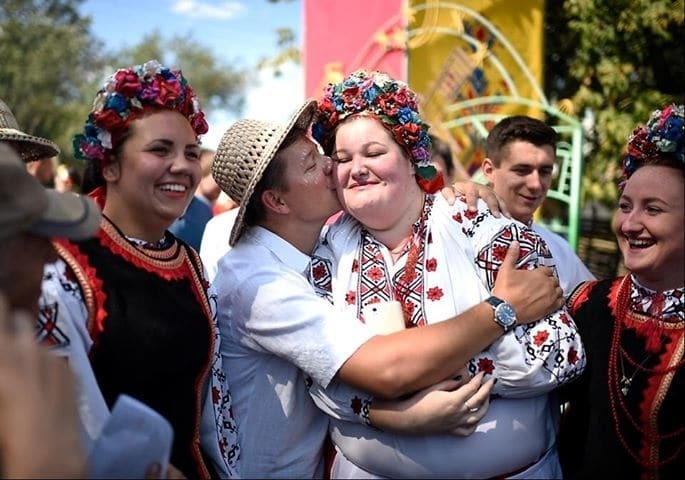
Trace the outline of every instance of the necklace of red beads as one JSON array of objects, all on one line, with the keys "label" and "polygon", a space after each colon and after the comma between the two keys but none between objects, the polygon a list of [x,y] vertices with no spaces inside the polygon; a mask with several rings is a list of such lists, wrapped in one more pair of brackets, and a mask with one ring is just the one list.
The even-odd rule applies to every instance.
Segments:
[{"label": "necklace of red beads", "polygon": [[[621,418],[627,419],[630,425],[639,432],[644,443],[658,445],[661,441],[685,434],[685,426],[672,432],[661,434],[654,429],[644,428],[628,407],[625,400],[632,379],[638,371],[648,376],[663,375],[673,372],[685,364],[685,359],[664,368],[648,368],[644,366],[648,359],[658,355],[663,346],[662,329],[663,295],[658,292],[653,303],[650,315],[646,316],[643,325],[638,331],[645,339],[645,348],[648,355],[642,362],[637,362],[621,344],[622,330],[635,327],[629,326],[628,321],[631,314],[630,309],[631,275],[626,275],[622,280],[618,288],[615,310],[616,317],[611,340],[608,363],[608,387],[610,408],[616,433],[621,444],[627,453],[639,464],[648,469],[657,469],[673,460],[680,453],[677,451],[668,457],[661,460],[655,460],[644,458],[633,448],[628,444],[621,430]],[[624,358],[636,371],[626,384],[625,372],[619,370]]]}]

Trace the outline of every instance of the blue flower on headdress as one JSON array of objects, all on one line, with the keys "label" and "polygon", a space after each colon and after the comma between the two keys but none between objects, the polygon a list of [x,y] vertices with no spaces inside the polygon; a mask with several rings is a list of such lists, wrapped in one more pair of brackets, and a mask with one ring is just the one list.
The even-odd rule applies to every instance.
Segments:
[{"label": "blue flower on headdress", "polygon": [[628,139],[627,154],[623,161],[623,169],[624,177],[629,178],[642,164],[656,159],[661,155],[666,154],[671,156],[685,165],[685,106],[672,104],[660,110],[653,111],[646,125],[637,127]]},{"label": "blue flower on headdress", "polygon": [[115,111],[120,114],[124,113],[128,107],[128,103],[126,99],[121,95],[116,92],[110,95],[109,95],[106,101],[105,106],[106,109],[111,109]]},{"label": "blue flower on headdress", "polygon": [[397,119],[399,124],[404,124],[412,122],[416,123],[417,116],[415,115],[414,111],[407,107],[404,107],[399,110]]},{"label": "blue flower on headdress", "polygon": [[74,137],[75,156],[80,159],[84,159],[101,163],[108,161],[113,140],[126,129],[130,122],[139,116],[147,108],[169,108],[177,111],[186,117],[197,135],[206,133],[208,128],[204,115],[200,108],[192,88],[188,85],[180,70],[172,70],[163,66],[155,59],[144,64],[118,70],[109,77],[97,94],[91,111],[85,124],[83,133]]}]

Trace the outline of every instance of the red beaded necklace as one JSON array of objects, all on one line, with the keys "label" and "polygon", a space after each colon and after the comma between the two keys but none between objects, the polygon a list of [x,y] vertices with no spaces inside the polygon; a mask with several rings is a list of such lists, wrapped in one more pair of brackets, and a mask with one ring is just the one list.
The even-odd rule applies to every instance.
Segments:
[{"label": "red beaded necklace", "polygon": [[[629,380],[628,388],[638,370],[650,376],[655,375],[664,375],[685,365],[683,360],[665,368],[645,368],[644,363],[658,352],[651,351],[648,357],[638,364],[621,345],[621,334],[628,321],[630,307],[631,275],[626,275],[622,280],[618,288],[615,312],[615,321],[611,340],[608,363],[608,388],[610,407],[616,433],[621,444],[627,453],[639,464],[648,469],[657,469],[675,459],[679,451],[660,461],[644,459],[632,448],[628,444],[621,431],[620,416],[624,416],[648,444],[658,444],[662,441],[685,433],[685,426],[666,434],[660,434],[643,428],[630,411],[625,401],[627,393],[624,371],[619,374],[619,365],[624,357],[636,370]],[[659,305],[660,309],[653,312],[651,318],[646,318],[644,322],[653,322],[660,325],[663,305]],[[656,334],[660,335],[659,329],[651,330],[650,335]]]}]

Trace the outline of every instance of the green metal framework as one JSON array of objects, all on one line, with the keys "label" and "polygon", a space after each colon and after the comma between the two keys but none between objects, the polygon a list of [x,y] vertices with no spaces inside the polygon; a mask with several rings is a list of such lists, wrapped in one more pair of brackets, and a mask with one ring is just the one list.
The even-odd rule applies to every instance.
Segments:
[{"label": "green metal framework", "polygon": [[[520,95],[518,86],[495,53],[491,51],[484,57],[483,62],[488,62],[500,76],[510,95],[488,96],[465,100],[458,100],[446,106],[443,110],[447,113],[441,122],[441,127],[449,130],[456,129],[468,129],[483,140],[488,136],[487,123],[496,123],[507,115],[503,107],[516,106],[532,109],[547,117],[547,122],[555,128],[562,138],[557,147],[558,167],[555,180],[548,193],[548,198],[558,201],[567,208],[565,217],[555,220],[547,225],[552,230],[564,236],[575,251],[578,246],[580,215],[581,184],[583,164],[582,148],[583,144],[583,131],[581,123],[575,118],[565,113],[549,102],[533,75],[518,53],[499,30],[490,22],[480,14],[460,4],[446,1],[427,1],[421,4],[413,4],[411,9],[417,12],[431,8],[450,9],[458,11],[464,19],[469,18],[486,28],[504,50],[509,55],[527,83],[528,90],[532,91],[535,98],[525,98]],[[428,34],[437,34],[451,36],[464,42],[470,47],[477,48],[480,42],[466,33],[461,25],[451,28],[440,26],[432,26],[408,30],[408,38]],[[474,114],[474,110],[483,112]],[[478,173],[473,178],[478,179]]]}]

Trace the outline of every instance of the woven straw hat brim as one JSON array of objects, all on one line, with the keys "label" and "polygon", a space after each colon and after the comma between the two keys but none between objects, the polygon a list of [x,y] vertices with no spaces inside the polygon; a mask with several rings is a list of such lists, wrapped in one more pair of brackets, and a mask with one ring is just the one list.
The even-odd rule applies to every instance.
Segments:
[{"label": "woven straw hat brim", "polygon": [[30,135],[15,129],[7,128],[0,128],[0,141],[9,143],[11,146],[19,155],[24,162],[29,162],[39,160],[45,158],[50,158],[59,155],[60,151],[56,144],[46,139]]},{"label": "woven straw hat brim", "polygon": [[239,209],[229,239],[229,244],[233,246],[245,230],[244,216],[255,189],[266,169],[275,156],[288,134],[295,128],[308,130],[316,111],[316,101],[309,100],[297,110],[286,125],[279,125],[260,121],[245,119],[235,122],[224,134],[217,148],[212,168],[212,174],[216,182],[227,195],[239,203]]}]

